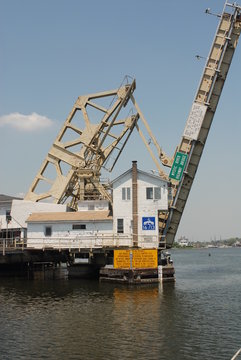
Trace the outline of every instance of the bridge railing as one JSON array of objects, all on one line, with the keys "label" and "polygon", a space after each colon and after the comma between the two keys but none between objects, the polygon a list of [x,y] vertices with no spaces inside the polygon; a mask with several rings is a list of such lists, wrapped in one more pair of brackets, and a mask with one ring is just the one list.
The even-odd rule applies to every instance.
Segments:
[{"label": "bridge railing", "polygon": [[[112,248],[125,247],[133,247],[133,234],[123,234],[101,233],[89,235],[79,235],[75,237],[38,237],[22,239],[18,238],[14,238],[0,239],[0,250],[1,252],[14,250],[19,249],[59,249],[57,250],[66,249],[76,249],[80,250],[83,249],[104,248],[108,247]],[[142,236],[141,234],[138,238],[138,246],[142,248],[149,248],[158,247],[158,236]]]},{"label": "bridge railing", "polygon": [[26,239],[21,238],[17,237],[18,238],[15,237],[11,238],[0,238],[0,249],[4,248],[7,249],[15,249],[22,248],[26,247]]},{"label": "bridge railing", "polygon": [[132,236],[115,236],[111,234],[99,234],[97,235],[87,235],[72,237],[56,237],[34,238],[27,238],[27,243],[26,248],[44,249],[48,248],[59,249],[87,249],[109,247],[132,246]]}]

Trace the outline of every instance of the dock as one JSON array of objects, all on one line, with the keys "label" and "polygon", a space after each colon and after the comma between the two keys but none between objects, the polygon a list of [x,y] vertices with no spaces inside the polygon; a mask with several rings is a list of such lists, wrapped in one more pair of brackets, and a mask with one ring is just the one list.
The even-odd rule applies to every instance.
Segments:
[{"label": "dock", "polygon": [[27,248],[25,243],[8,243],[6,240],[0,244],[0,269],[32,269],[37,265],[44,265],[42,268],[46,266],[56,266],[62,263],[67,263],[69,278],[99,278],[99,282],[111,282],[127,284],[146,284],[175,281],[175,270],[170,258],[169,254],[160,256],[158,261],[158,250],[154,249],[122,248],[123,249],[108,248],[86,249],[72,248],[68,249],[46,248],[39,249],[35,248]]}]

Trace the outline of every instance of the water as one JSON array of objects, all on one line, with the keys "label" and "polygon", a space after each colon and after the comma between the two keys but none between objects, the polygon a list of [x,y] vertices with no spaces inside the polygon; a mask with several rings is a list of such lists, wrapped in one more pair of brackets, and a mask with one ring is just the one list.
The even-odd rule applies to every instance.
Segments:
[{"label": "water", "polygon": [[0,359],[122,359],[142,359],[149,360],[169,359],[173,360],[204,359],[230,359],[241,346],[241,249],[234,249],[172,250],[172,256],[176,270],[176,284],[154,285],[135,287],[100,283],[96,281],[68,280],[64,269],[56,271],[53,278],[53,272],[36,273],[34,280],[21,277],[0,277]]}]

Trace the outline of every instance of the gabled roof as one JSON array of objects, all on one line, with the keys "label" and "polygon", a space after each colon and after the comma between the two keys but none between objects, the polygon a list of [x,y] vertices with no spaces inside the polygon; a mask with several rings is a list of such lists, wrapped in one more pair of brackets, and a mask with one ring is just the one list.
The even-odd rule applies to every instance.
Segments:
[{"label": "gabled roof", "polygon": [[84,221],[103,221],[107,220],[112,221],[112,216],[110,216],[110,212],[108,211],[102,211],[98,210],[100,211],[89,211],[67,212],[50,212],[32,213],[25,222],[63,222]]},{"label": "gabled roof", "polygon": [[[155,179],[161,180],[165,182],[169,182],[167,180],[162,177],[161,176],[152,174],[139,169],[137,169],[137,172],[140,174],[142,174]],[[113,180],[111,181],[111,185],[112,184],[119,180],[123,177],[132,172],[132,168],[130,168],[130,169],[123,173]]]},{"label": "gabled roof", "polygon": [[12,196],[1,194],[0,195],[0,202],[11,202],[13,200],[21,200],[23,199],[15,196]]}]

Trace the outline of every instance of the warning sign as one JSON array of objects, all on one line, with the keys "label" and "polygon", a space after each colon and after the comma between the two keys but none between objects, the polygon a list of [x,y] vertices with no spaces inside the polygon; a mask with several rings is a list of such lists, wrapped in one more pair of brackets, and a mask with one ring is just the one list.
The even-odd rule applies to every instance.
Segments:
[{"label": "warning sign", "polygon": [[114,250],[114,268],[118,269],[127,268],[129,269],[131,267],[130,250]]},{"label": "warning sign", "polygon": [[114,268],[118,269],[133,268],[137,269],[144,268],[157,268],[158,264],[158,260],[157,251],[156,249],[149,249],[145,250],[139,249],[141,250],[114,250]]},{"label": "warning sign", "polygon": [[184,131],[183,136],[194,140],[197,140],[203,121],[207,110],[207,106],[202,104],[199,104],[194,102],[191,109],[186,125]]},{"label": "warning sign", "polygon": [[157,250],[152,250],[147,249],[149,250],[133,250],[133,257],[132,264],[133,268],[155,268],[159,265],[158,264]]}]

